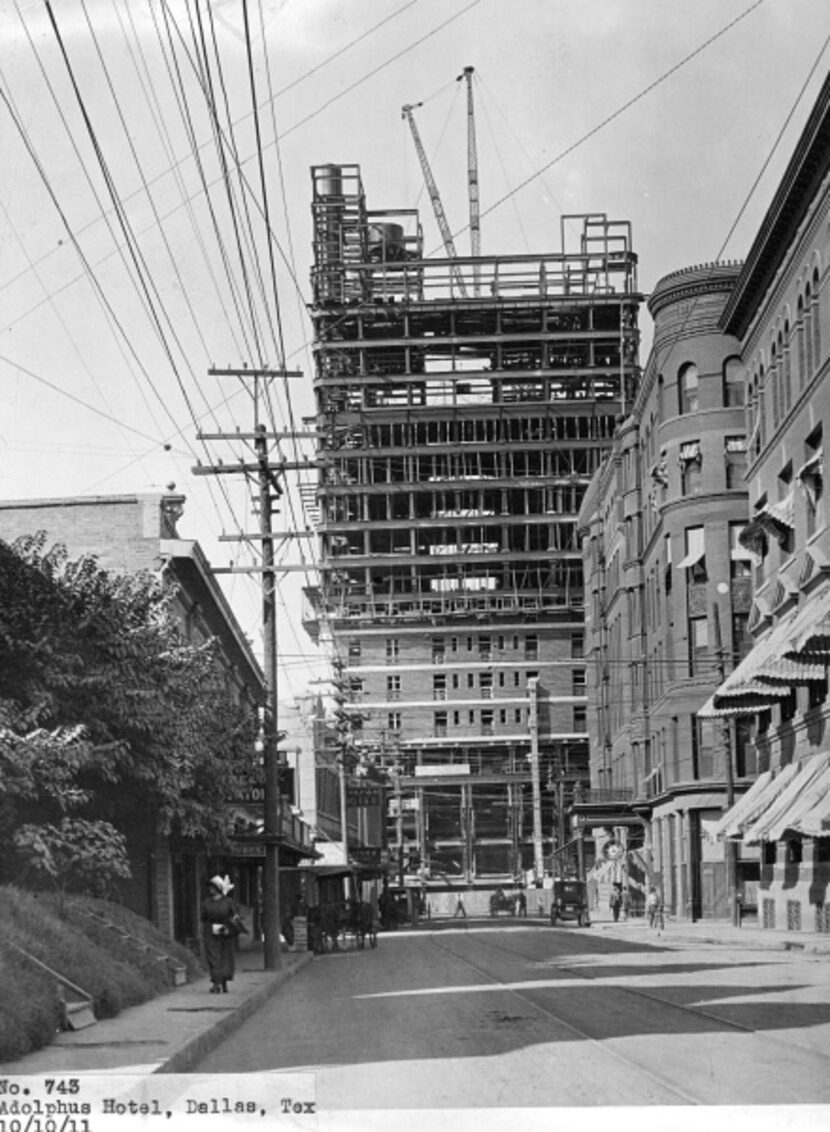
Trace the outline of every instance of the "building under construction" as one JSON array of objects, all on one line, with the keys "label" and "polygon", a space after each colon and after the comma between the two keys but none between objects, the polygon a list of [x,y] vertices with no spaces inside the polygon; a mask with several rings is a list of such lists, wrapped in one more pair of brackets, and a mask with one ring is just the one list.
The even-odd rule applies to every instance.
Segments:
[{"label": "building under construction", "polygon": [[358,165],[326,165],[312,168],[314,264],[312,273],[319,445],[320,585],[308,593],[307,626],[332,641],[357,729],[355,741],[392,771],[388,829],[392,874],[430,889],[432,906],[441,906],[440,892],[494,888],[561,869],[572,837],[566,810],[573,791],[588,783],[586,678],[583,655],[583,579],[575,524],[583,494],[636,390],[639,294],[630,225],[596,213],[562,218],[559,251],[526,255],[426,258],[416,210],[369,210]]}]

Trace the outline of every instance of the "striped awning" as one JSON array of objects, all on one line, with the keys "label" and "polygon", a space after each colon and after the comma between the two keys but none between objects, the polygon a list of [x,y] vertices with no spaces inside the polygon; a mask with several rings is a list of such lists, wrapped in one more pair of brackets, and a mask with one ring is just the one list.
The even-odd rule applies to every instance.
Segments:
[{"label": "striped awning", "polygon": [[790,827],[793,831],[809,837],[823,837],[830,836],[830,764],[820,776],[814,781],[790,816]]},{"label": "striped awning", "polygon": [[806,802],[808,811],[819,799],[813,792],[819,780],[823,779],[830,762],[830,753],[824,752],[793,765],[799,768],[782,790],[748,828],[744,828],[744,843],[751,844],[766,841],[778,841],[788,829],[794,828],[794,823],[802,812]]},{"label": "striped awning", "polygon": [[713,836],[721,838],[739,838],[772,803],[784,790],[800,769],[800,764],[794,763],[783,768],[776,773],[771,771],[763,772],[745,795],[737,801],[710,832]]},{"label": "striped awning", "polygon": [[785,657],[802,661],[830,661],[830,587],[827,587],[808,602],[803,608],[804,616],[799,618],[798,622],[784,652]]},{"label": "striped awning", "polygon": [[[816,627],[816,611],[813,604],[809,602],[783,616],[766,636],[759,641],[697,713],[703,718],[725,718],[733,716],[754,714],[774,706],[778,700],[787,696],[794,686],[823,681],[826,677],[826,668],[821,656],[797,651],[794,643],[803,637],[808,625],[813,632]],[[828,591],[827,631],[830,635],[830,591]]]}]

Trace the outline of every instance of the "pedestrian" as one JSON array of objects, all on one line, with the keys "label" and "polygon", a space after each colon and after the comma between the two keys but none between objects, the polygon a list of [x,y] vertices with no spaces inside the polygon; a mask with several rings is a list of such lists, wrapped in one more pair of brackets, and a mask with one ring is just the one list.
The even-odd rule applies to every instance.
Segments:
[{"label": "pedestrian", "polygon": [[459,894],[453,918],[457,918],[459,915],[466,920],[467,916],[465,907],[461,897]]},{"label": "pedestrian", "polygon": [[609,906],[611,910],[614,922],[618,922],[622,903],[622,885],[618,882],[614,882],[609,899]]},{"label": "pedestrian", "polygon": [[235,964],[235,942],[238,931],[235,925],[238,915],[230,893],[234,887],[229,878],[216,875],[208,882],[208,894],[202,903],[201,916],[205,957],[211,981],[210,993],[227,993],[229,981],[233,980]]},{"label": "pedestrian", "polygon": [[527,914],[527,901],[526,894],[521,890],[518,895],[518,915],[523,918],[526,918]]},{"label": "pedestrian", "polygon": [[646,908],[649,927],[653,928],[656,924],[659,905],[659,899],[655,885],[651,886],[648,893],[646,903]]},{"label": "pedestrian", "polygon": [[626,920],[629,918],[631,905],[631,896],[627,887],[623,889],[622,898],[622,909],[623,919]]}]

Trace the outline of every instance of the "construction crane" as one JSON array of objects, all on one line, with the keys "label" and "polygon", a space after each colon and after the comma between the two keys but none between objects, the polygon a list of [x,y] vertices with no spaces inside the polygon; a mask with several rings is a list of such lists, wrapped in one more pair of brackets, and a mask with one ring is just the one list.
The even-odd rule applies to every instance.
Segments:
[{"label": "construction crane", "polygon": [[[471,254],[476,260],[480,255],[481,248],[480,237],[480,219],[478,167],[472,78],[474,71],[473,66],[467,66],[457,80],[465,79],[467,84],[467,156]],[[480,268],[477,262],[473,267],[473,289],[476,296],[480,295]]]},{"label": "construction crane", "polygon": [[456,280],[460,294],[464,298],[468,297],[462,274],[456,262],[458,256],[434,177],[415,122],[413,111],[423,103],[415,103],[402,106],[402,117],[406,119],[410,128],[436,219],[448,257],[451,262],[451,270]]}]

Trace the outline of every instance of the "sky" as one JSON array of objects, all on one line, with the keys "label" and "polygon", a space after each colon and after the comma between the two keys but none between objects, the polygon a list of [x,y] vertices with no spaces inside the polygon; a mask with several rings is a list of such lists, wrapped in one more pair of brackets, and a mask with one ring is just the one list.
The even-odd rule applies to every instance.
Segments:
[{"label": "sky", "polygon": [[[0,491],[5,500],[177,490],[188,497],[178,533],[198,540],[215,566],[256,564],[257,547],[219,537],[258,530],[249,487],[240,475],[196,476],[191,469],[247,455],[243,441],[201,440],[199,435],[250,429],[254,417],[248,382],[209,374],[210,369],[284,367],[303,375],[270,383],[266,420],[277,431],[299,432],[314,410],[310,321],[311,165],[359,163],[370,209],[420,208],[428,252],[441,255],[441,241],[401,105],[423,103],[414,113],[460,254],[468,252],[464,66],[473,66],[483,254],[560,251],[560,215],[596,212],[631,222],[643,295],[665,274],[693,264],[745,257],[827,72],[830,13],[826,0],[295,0],[38,0],[0,0]],[[301,626],[302,585],[314,580],[312,539],[280,541],[279,617],[280,699],[294,700],[331,672]],[[219,576],[243,629],[261,656],[260,601],[256,574]],[[276,530],[309,529],[298,485],[312,476],[287,472]],[[281,441],[273,455],[295,462],[312,455],[311,440]],[[650,340],[649,316],[642,310],[644,351]]]}]

